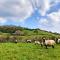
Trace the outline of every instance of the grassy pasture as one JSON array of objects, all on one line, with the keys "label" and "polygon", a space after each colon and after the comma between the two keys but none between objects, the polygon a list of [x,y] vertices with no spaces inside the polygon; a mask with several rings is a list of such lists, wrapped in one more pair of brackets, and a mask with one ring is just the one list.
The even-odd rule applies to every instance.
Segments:
[{"label": "grassy pasture", "polygon": [[12,43],[0,43],[0,60],[60,60],[60,44],[54,46],[56,47],[54,49],[52,48],[45,49],[45,47],[42,47],[38,45],[34,45],[33,43],[16,43],[18,44]]}]

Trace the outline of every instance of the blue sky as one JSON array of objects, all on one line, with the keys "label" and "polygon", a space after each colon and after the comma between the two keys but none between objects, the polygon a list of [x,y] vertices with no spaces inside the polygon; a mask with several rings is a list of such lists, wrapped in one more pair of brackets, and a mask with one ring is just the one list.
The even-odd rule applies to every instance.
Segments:
[{"label": "blue sky", "polygon": [[37,28],[50,31],[55,32],[56,32],[60,33],[60,0],[1,0],[3,1],[0,0],[0,25],[15,25],[24,27],[33,28]]}]

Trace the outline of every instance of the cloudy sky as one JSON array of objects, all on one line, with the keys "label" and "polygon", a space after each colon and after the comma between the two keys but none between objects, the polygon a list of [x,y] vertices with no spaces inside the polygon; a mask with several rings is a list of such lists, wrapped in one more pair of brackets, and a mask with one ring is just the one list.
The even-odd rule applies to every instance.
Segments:
[{"label": "cloudy sky", "polygon": [[24,27],[33,28],[40,28],[41,29],[50,31],[55,32],[59,32],[60,34],[60,0],[0,0],[0,25],[15,25]]}]

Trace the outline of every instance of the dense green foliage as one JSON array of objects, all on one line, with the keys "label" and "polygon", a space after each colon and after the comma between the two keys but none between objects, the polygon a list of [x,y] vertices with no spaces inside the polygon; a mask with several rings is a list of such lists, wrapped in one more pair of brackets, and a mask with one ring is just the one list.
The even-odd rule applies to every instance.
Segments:
[{"label": "dense green foliage", "polygon": [[56,45],[54,49],[52,48],[45,49],[45,47],[41,47],[40,45],[35,45],[31,43],[16,43],[18,44],[12,43],[0,43],[0,60],[60,60],[60,45]]}]

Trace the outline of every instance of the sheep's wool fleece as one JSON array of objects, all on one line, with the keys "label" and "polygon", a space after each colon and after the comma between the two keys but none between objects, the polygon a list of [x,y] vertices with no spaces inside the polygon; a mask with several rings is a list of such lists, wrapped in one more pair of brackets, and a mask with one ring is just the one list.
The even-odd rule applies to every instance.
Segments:
[{"label": "sheep's wool fleece", "polygon": [[40,42],[39,41],[35,41],[36,44],[40,44]]},{"label": "sheep's wool fleece", "polygon": [[47,45],[54,45],[55,43],[55,41],[53,40],[46,40],[45,43]]}]

